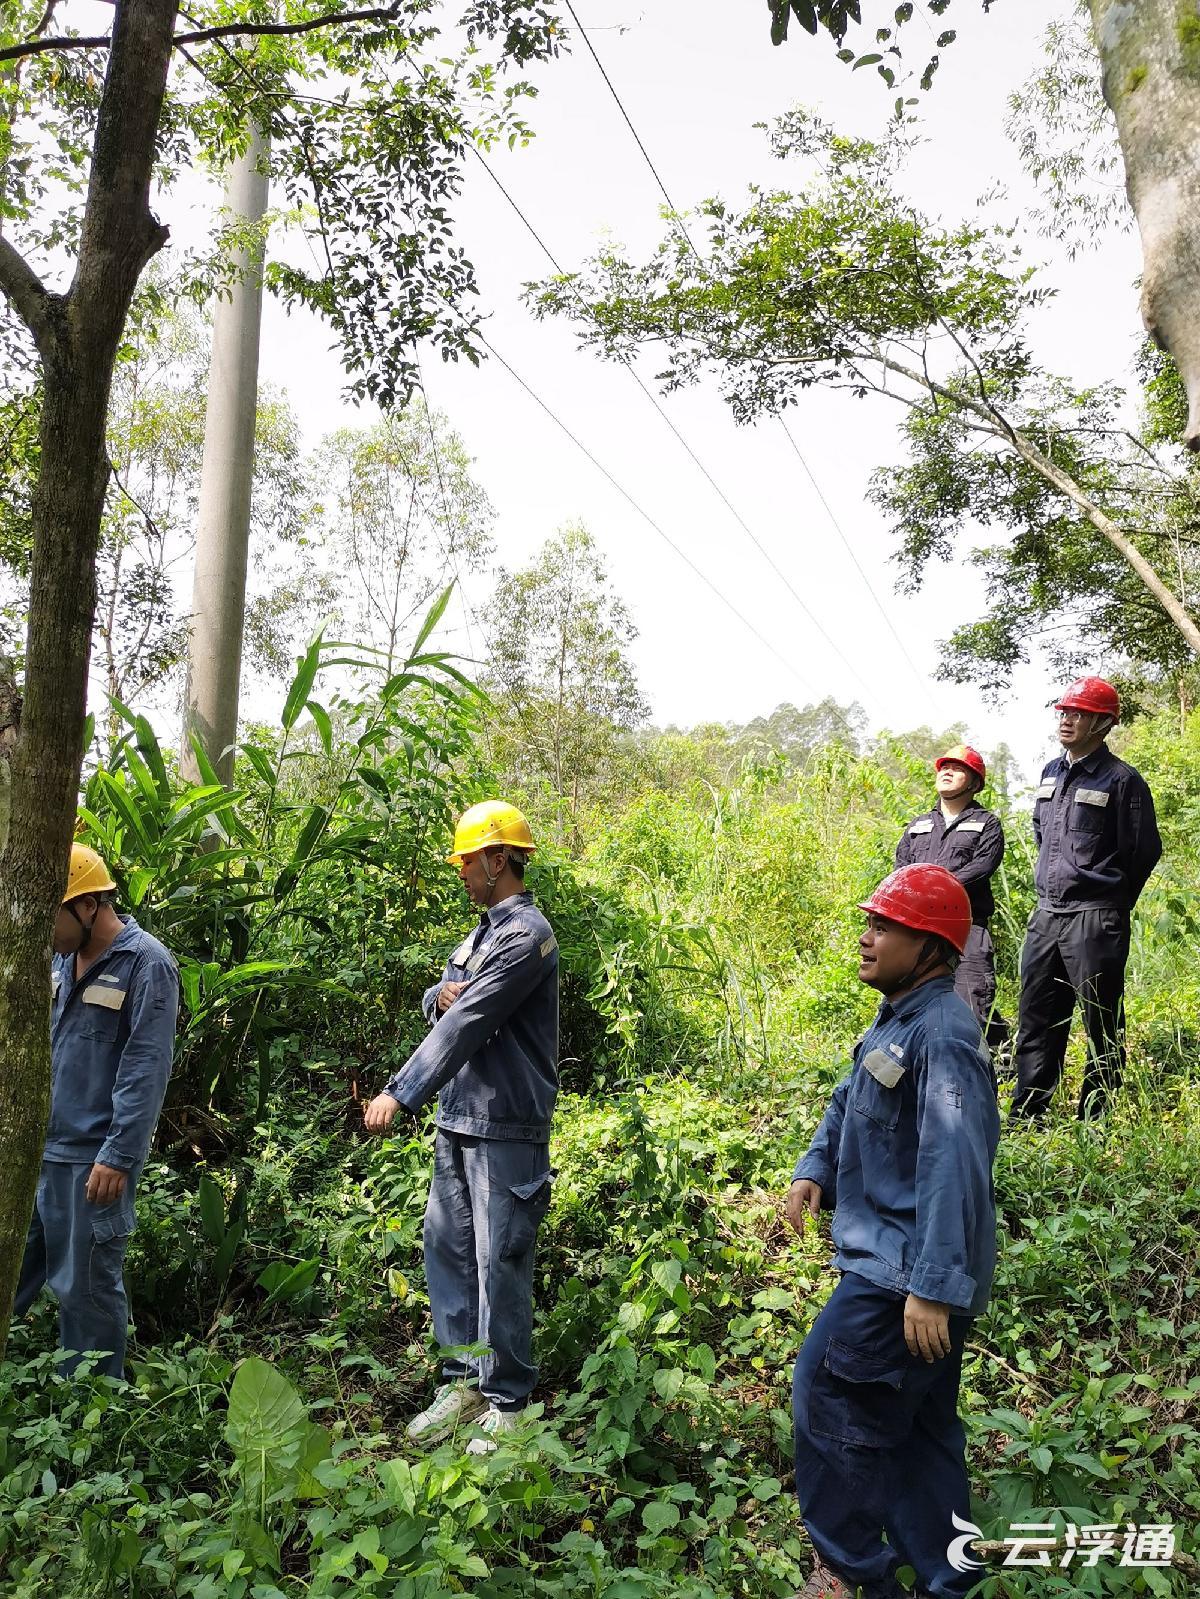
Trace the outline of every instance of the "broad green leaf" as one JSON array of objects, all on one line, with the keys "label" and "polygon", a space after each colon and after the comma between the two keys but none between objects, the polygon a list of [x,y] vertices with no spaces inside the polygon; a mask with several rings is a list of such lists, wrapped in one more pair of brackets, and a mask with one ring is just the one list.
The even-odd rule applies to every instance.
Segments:
[{"label": "broad green leaf", "polygon": [[198,1201],[203,1229],[206,1237],[212,1242],[219,1245],[223,1242],[226,1233],[224,1200],[220,1189],[208,1172],[201,1175],[198,1191]]},{"label": "broad green leaf", "polygon": [[642,1508],[642,1521],[647,1530],[652,1533],[661,1533],[677,1525],[681,1517],[678,1506],[668,1501],[652,1500]]}]

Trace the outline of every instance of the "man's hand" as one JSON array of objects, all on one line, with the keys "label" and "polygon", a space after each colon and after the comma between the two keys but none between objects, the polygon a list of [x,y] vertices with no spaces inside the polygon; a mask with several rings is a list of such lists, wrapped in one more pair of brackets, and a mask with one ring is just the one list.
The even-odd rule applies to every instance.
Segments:
[{"label": "man's hand", "polygon": [[96,1162],[91,1168],[85,1186],[85,1198],[90,1203],[102,1206],[115,1202],[124,1193],[128,1179],[128,1173]]},{"label": "man's hand", "polygon": [[806,1211],[815,1219],[819,1214],[821,1203],[822,1187],[809,1179],[796,1179],[790,1186],[786,1201],[786,1214],[795,1231],[803,1237]]},{"label": "man's hand", "polygon": [[444,1014],[462,992],[468,985],[466,981],[447,981],[441,986],[436,999],[436,1009],[438,1014]]},{"label": "man's hand", "polygon": [[950,1352],[949,1304],[925,1299],[911,1293],[907,1297],[904,1309],[904,1333],[907,1346],[911,1355],[924,1358],[927,1363],[943,1358]]},{"label": "man's hand", "polygon": [[401,1107],[399,1102],[390,1094],[384,1092],[377,1095],[364,1109],[364,1121],[367,1131],[374,1133],[387,1133]]}]

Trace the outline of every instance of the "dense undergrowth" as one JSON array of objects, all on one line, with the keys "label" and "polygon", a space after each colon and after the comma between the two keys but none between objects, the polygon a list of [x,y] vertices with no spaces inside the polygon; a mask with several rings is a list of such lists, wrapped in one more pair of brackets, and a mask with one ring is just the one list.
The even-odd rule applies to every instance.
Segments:
[{"label": "dense undergrowth", "polygon": [[[481,762],[475,699],[428,656],[382,692],[318,704],[319,650],[276,735],[263,730],[239,762],[236,791],[182,790],[144,722],[87,785],[88,828],[117,865],[126,899],[184,960],[188,1004],[169,1109],[142,1185],[129,1276],[137,1329],[129,1385],[56,1375],[52,1304],[15,1329],[0,1377],[0,1593],[7,1596],[366,1596],[425,1599],[446,1595],[787,1596],[810,1560],[790,1491],[790,1361],[831,1286],[826,1233],[800,1242],[783,1226],[779,1197],[873,1004],[854,979],[855,900],[886,870],[900,823],[926,803],[924,772],[891,744],[866,755],[833,745],[804,767],[757,761],[722,789],[687,771],[675,739],[671,788],[632,787],[620,812],[584,820],[582,859],[546,851],[530,879],[557,928],[564,955],[564,1082],[552,1157],[560,1173],[538,1260],[539,1404],[523,1431],[491,1457],[466,1457],[459,1439],[425,1455],[403,1442],[403,1422],[429,1393],[433,1368],[418,1237],[431,1151],[427,1126],[375,1145],[363,1135],[355,1097],[374,1089],[419,1036],[415,998],[470,917],[439,857],[452,812],[497,782]],[[1134,729],[1134,754],[1151,776],[1163,769],[1167,861],[1144,899],[1131,965],[1129,1083],[1106,1127],[1079,1127],[1064,1108],[1047,1130],[1006,1132],[999,1153],[1000,1263],[993,1304],[972,1335],[962,1392],[979,1526],[1002,1534],[1011,1521],[1174,1523],[1185,1550],[1200,1519],[1200,1117],[1194,1060],[1199,978],[1191,960],[1200,721],[1181,735],[1163,721]],[[1121,1567],[1116,1561],[988,1578],[983,1593],[1189,1592],[1178,1570]],[[1016,952],[1030,896],[1027,823],[1013,814],[997,924],[1004,1009],[1013,1015]]]}]

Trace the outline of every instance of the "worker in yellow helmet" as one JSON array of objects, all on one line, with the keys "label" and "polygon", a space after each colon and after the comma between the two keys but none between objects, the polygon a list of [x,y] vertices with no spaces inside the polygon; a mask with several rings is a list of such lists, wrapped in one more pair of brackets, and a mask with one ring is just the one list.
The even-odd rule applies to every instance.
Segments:
[{"label": "worker in yellow helmet", "polygon": [[58,1299],[61,1346],[73,1354],[65,1369],[72,1370],[81,1352],[104,1351],[100,1372],[122,1377],[128,1320],[122,1261],[135,1223],[134,1191],[147,1156],[171,1069],[179,996],[178,967],[163,945],[113,906],[116,886],[105,862],[93,849],[77,842],[72,848],[66,892],[53,927],[51,1042],[53,1080],[50,1117],[35,1203],[14,1308],[21,1315],[46,1285]]},{"label": "worker in yellow helmet", "polygon": [[550,1200],[549,1134],[558,1085],[559,961],[555,934],[524,885],[525,865],[536,848],[527,820],[514,805],[491,799],[468,809],[458,823],[448,864],[456,867],[470,899],[481,910],[479,925],[450,956],[440,981],[427,990],[422,1006],[432,1031],[364,1111],[367,1129],[386,1133],[401,1106],[413,1112],[438,1095],[434,1172],[424,1222],[424,1257],[435,1334],[441,1347],[486,1346],[485,1355],[448,1357],[436,1397],[407,1427],[412,1440],[433,1443],[480,1417],[479,1433],[467,1446],[469,1453],[486,1453],[516,1424],[537,1379],[531,1356],[534,1240]]}]

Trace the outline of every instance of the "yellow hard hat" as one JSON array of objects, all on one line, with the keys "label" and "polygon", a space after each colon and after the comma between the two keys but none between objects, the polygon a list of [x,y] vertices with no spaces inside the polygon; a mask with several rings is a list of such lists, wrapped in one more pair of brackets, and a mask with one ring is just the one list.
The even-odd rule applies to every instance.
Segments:
[{"label": "yellow hard hat", "polygon": [[116,885],[104,861],[94,849],[79,843],[72,843],[67,887],[63,899],[64,903],[86,894],[96,894],[115,889]]},{"label": "yellow hard hat", "polygon": [[522,812],[510,803],[497,800],[487,800],[468,808],[459,820],[454,833],[453,853],[447,857],[447,864],[460,865],[463,857],[483,849],[508,844],[531,854],[536,849],[527,820]]}]

